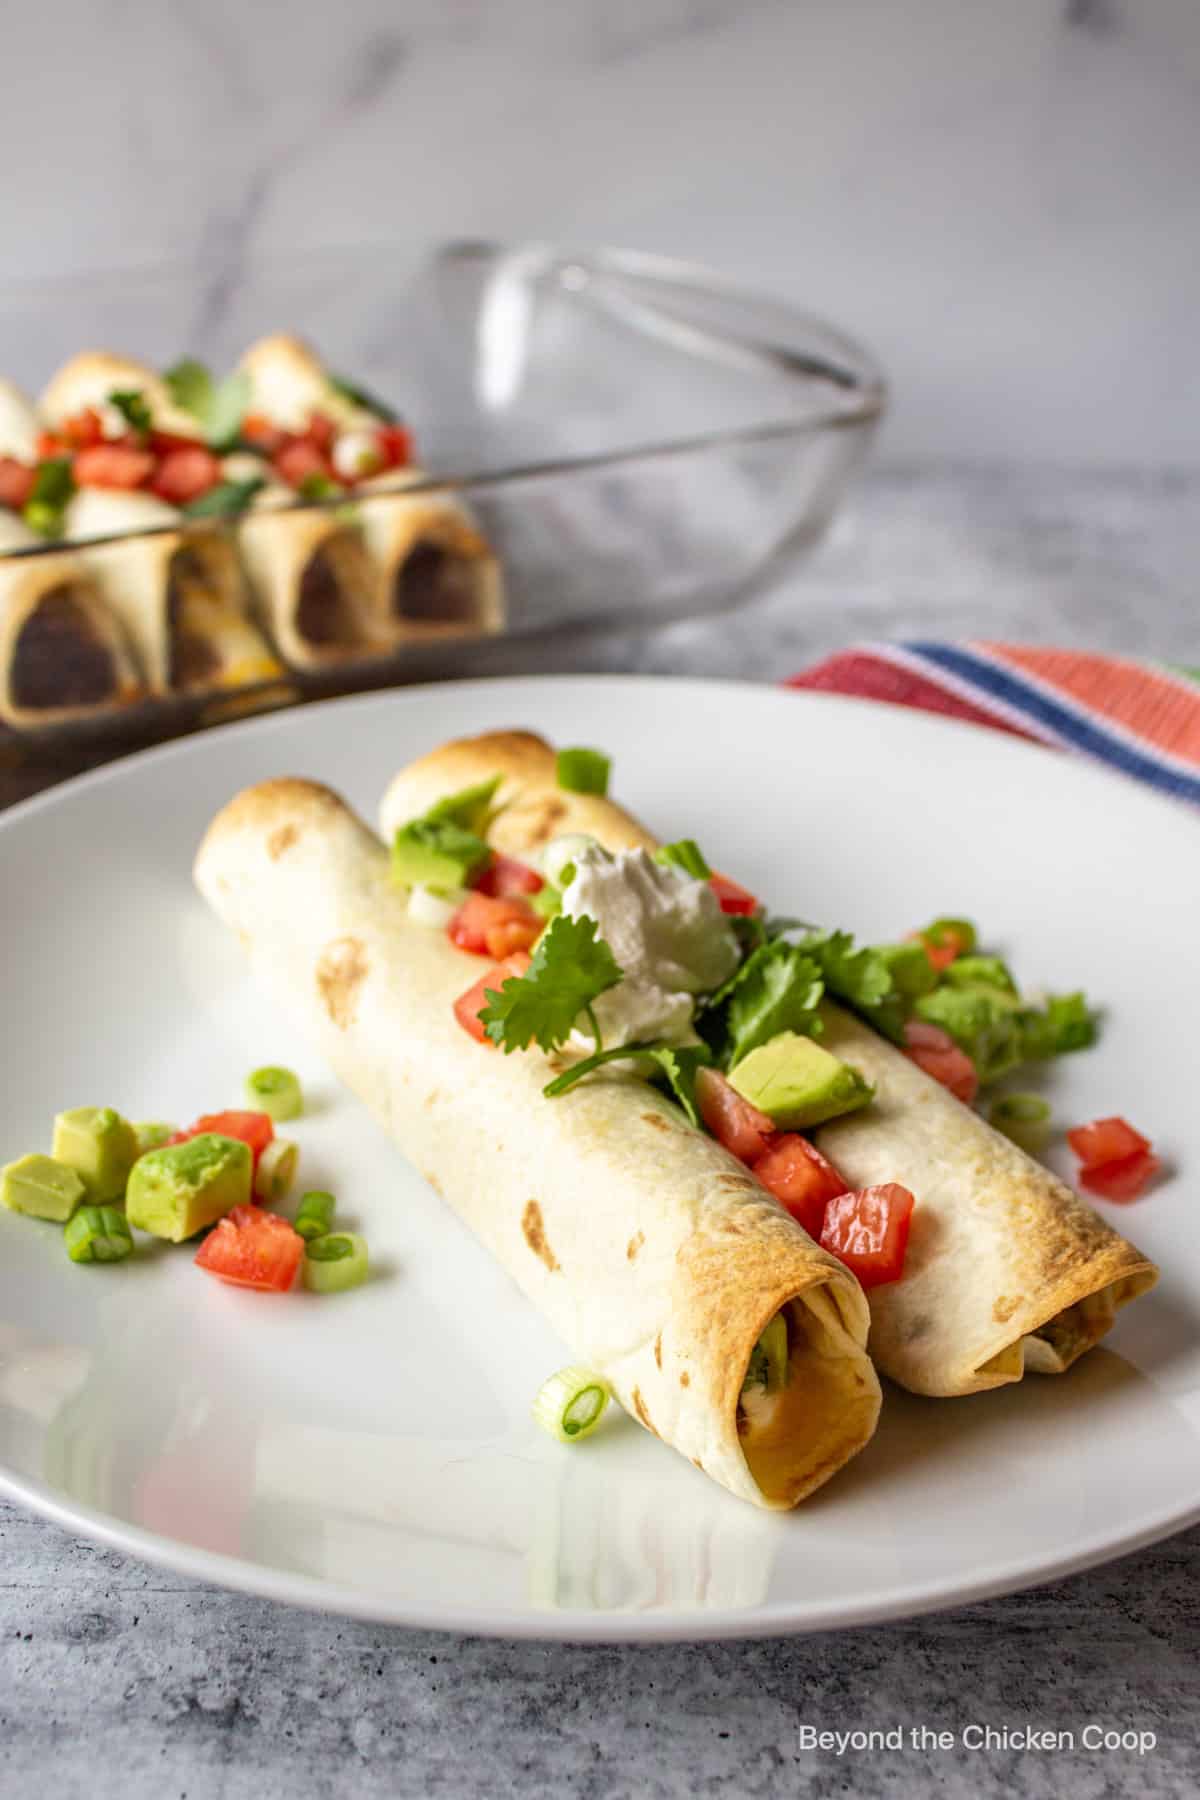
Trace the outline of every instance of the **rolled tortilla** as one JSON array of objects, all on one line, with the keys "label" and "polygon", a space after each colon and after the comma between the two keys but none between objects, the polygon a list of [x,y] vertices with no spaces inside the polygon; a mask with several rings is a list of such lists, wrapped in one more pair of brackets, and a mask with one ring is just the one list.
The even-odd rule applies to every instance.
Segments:
[{"label": "rolled tortilla", "polygon": [[[128,633],[154,694],[203,693],[251,685],[276,678],[282,668],[248,614],[245,586],[232,543],[218,527],[190,523],[186,531],[160,529],[180,521],[181,514],[149,494],[83,488],[67,506],[65,536],[79,547],[79,558]],[[111,533],[126,533],[110,542],[92,541]]]},{"label": "rolled tortilla", "polygon": [[[18,730],[88,717],[135,703],[144,691],[122,630],[77,557],[62,551],[49,551],[33,557],[0,557],[0,718]],[[0,549],[14,549],[41,542],[9,515],[0,515]]]},{"label": "rolled tortilla", "polygon": [[[540,1092],[554,1063],[537,1051],[506,1057],[479,1046],[456,1022],[451,1004],[479,975],[481,963],[408,916],[405,893],[390,881],[387,851],[335,794],[309,782],[282,779],[244,791],[215,818],[197,856],[199,889],[248,950],[253,966],[412,1160],[510,1273],[581,1360],[604,1376],[631,1414],[730,1491],[763,1507],[788,1508],[826,1480],[872,1436],[880,1401],[877,1379],[863,1350],[868,1317],[861,1290],[845,1269],[811,1242],[743,1168],[645,1083],[619,1075],[585,1084],[553,1103]],[[781,1309],[789,1316],[793,1374],[766,1429],[739,1436],[739,1400],[749,1358],[761,1332]]]},{"label": "rolled tortilla", "polygon": [[311,345],[292,334],[278,333],[262,338],[248,348],[237,366],[250,380],[248,412],[264,416],[282,431],[302,433],[315,413],[320,413],[344,430],[371,427],[379,422],[372,412],[349,399],[333,382],[329,372]]},{"label": "rolled tortilla", "polygon": [[390,649],[394,636],[382,614],[379,575],[358,527],[323,509],[268,506],[245,514],[237,527],[237,537],[259,615],[284,660],[295,667],[314,669],[378,655]]},{"label": "rolled tortilla", "polygon": [[[854,1189],[897,1181],[917,1197],[903,1278],[869,1291],[871,1354],[879,1370],[914,1392],[942,1397],[971,1393],[1020,1380],[1025,1372],[1060,1373],[1106,1334],[1119,1308],[1154,1286],[1159,1271],[1143,1254],[1112,1230],[1074,1192],[915,1066],[904,1054],[841,1008],[827,1004],[825,1045],[861,1072],[877,1088],[873,1105],[818,1129],[813,1138]],[[541,740],[525,733],[496,733],[446,746],[401,772],[390,784],[380,813],[384,836],[446,794],[499,773],[504,776],[491,835],[497,847],[512,855],[529,854],[559,831],[585,830],[613,850],[651,841],[634,820],[608,799],[562,793],[556,786],[554,752]]]},{"label": "rolled tortilla", "polygon": [[10,457],[31,466],[38,462],[38,440],[42,426],[35,408],[23,391],[10,381],[0,377],[0,456]]},{"label": "rolled tortilla", "polygon": [[364,539],[382,583],[382,604],[396,642],[490,634],[503,628],[504,602],[498,561],[467,508],[449,490],[406,494],[397,490],[426,478],[422,470],[408,469],[364,483],[358,509]]}]

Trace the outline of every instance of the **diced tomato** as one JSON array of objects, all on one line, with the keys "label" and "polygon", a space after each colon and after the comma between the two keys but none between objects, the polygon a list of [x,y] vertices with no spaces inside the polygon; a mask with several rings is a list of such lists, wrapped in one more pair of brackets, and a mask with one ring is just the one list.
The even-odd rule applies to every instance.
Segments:
[{"label": "diced tomato", "polygon": [[263,455],[272,457],[283,448],[289,436],[277,427],[264,415],[249,413],[243,418],[239,431],[240,438]]},{"label": "diced tomato", "polygon": [[915,1064],[966,1104],[970,1104],[978,1093],[979,1079],[974,1063],[949,1034],[938,1027],[916,1020],[909,1020],[904,1027],[905,1053]]},{"label": "diced tomato", "polygon": [[751,916],[758,910],[758,901],[748,890],[730,878],[717,871],[709,877],[709,884],[718,898],[722,912],[728,915]]},{"label": "diced tomato", "polygon": [[337,434],[337,429],[333,421],[318,411],[311,415],[302,437],[320,451],[326,454],[331,451]]},{"label": "diced tomato", "polygon": [[1092,1192],[1113,1202],[1128,1202],[1139,1198],[1161,1166],[1160,1159],[1148,1149],[1135,1151],[1127,1156],[1097,1165],[1085,1166],[1080,1173],[1080,1185]]},{"label": "diced tomato", "polygon": [[1067,1132],[1067,1141],[1085,1169],[1125,1159],[1150,1150],[1150,1141],[1118,1116],[1094,1121],[1086,1125],[1074,1128]]},{"label": "diced tomato", "polygon": [[829,1202],[819,1243],[848,1267],[865,1289],[900,1279],[903,1269],[914,1203],[913,1193],[897,1183],[888,1183],[840,1195]]},{"label": "diced tomato", "polygon": [[377,445],[386,468],[406,467],[412,459],[412,435],[404,426],[397,424],[384,424],[377,429]]},{"label": "diced tomato", "polygon": [[944,970],[970,947],[968,940],[951,926],[947,925],[940,928],[936,940],[927,932],[918,931],[908,934],[908,940],[922,943],[931,964],[938,971]]},{"label": "diced tomato", "polygon": [[203,448],[203,442],[198,435],[190,437],[171,432],[153,429],[150,434],[149,443],[151,449],[158,457],[165,457],[176,451]]},{"label": "diced tomato", "polygon": [[103,443],[105,439],[100,413],[92,407],[85,407],[77,414],[63,421],[58,428],[58,436],[72,449],[83,450]]},{"label": "diced tomato", "polygon": [[22,509],[31,496],[36,476],[36,470],[9,456],[0,456],[0,504],[17,511]]},{"label": "diced tomato", "polygon": [[524,975],[530,966],[531,958],[525,952],[516,952],[494,966],[454,1002],[453,1009],[458,1022],[469,1035],[482,1044],[490,1045],[491,1041],[487,1036],[479,1015],[487,1004],[486,991],[499,992],[505,980]]},{"label": "diced tomato", "polygon": [[543,877],[534,869],[519,860],[496,852],[490,862],[473,885],[476,892],[495,897],[512,896],[539,892],[544,886]]},{"label": "diced tomato", "polygon": [[205,1133],[212,1133],[244,1141],[252,1151],[255,1171],[262,1153],[274,1136],[274,1125],[267,1113],[244,1110],[227,1110],[198,1118],[193,1125],[176,1132],[168,1139],[168,1143],[175,1144]]},{"label": "diced tomato", "polygon": [[162,499],[176,506],[183,506],[208,491],[221,480],[221,469],[217,458],[204,446],[197,445],[169,451],[160,461],[150,484],[152,491]]},{"label": "diced tomato", "polygon": [[294,438],[285,442],[273,457],[274,467],[280,478],[298,490],[304,482],[315,476],[320,476],[332,481],[336,478],[328,458],[316,445],[303,438]]},{"label": "diced tomato", "polygon": [[155,460],[151,453],[122,443],[113,442],[100,444],[78,451],[73,460],[74,479],[80,486],[122,490],[132,490],[143,486],[154,472]]},{"label": "diced tomato", "polygon": [[454,914],[447,927],[448,935],[457,946],[474,954],[488,955],[497,961],[516,950],[530,948],[544,929],[545,921],[519,896],[490,896],[475,889]]},{"label": "diced tomato", "polygon": [[38,435],[36,442],[36,451],[39,462],[41,461],[60,458],[70,453],[70,446],[57,434],[43,430]]},{"label": "diced tomato", "polygon": [[760,1157],[751,1165],[753,1174],[785,1207],[792,1216],[814,1239],[819,1239],[828,1202],[847,1191],[847,1182],[808,1140],[797,1132],[779,1134]]},{"label": "diced tomato", "polygon": [[294,1283],[304,1251],[304,1241],[287,1220],[256,1206],[238,1205],[217,1224],[196,1253],[195,1264],[230,1284],[260,1291],[287,1291]]},{"label": "diced tomato", "polygon": [[742,1096],[720,1072],[708,1067],[701,1067],[697,1074],[695,1098],[704,1126],[725,1148],[745,1163],[752,1165],[762,1156],[776,1132],[774,1122]]}]

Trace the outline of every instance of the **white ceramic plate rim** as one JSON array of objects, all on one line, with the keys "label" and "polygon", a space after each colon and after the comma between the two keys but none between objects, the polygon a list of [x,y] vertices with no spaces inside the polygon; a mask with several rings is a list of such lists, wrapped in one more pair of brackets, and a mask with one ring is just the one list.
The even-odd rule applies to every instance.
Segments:
[{"label": "white ceramic plate rim", "polygon": [[[132,1525],[0,1464],[0,1493],[61,1527],[180,1575],[295,1606],[368,1621],[482,1636],[574,1642],[660,1642],[762,1637],[865,1625],[943,1610],[1065,1577],[1137,1550],[1200,1521],[1200,1498],[1150,1510],[1124,1524],[1091,1532],[1062,1554],[1014,1557],[981,1570],[977,1577],[924,1580],[852,1601],[788,1602],[702,1613],[620,1614],[577,1610],[537,1613],[492,1607],[430,1606],[374,1597],[358,1588],[208,1550]],[[171,743],[142,750],[71,779],[0,813],[0,831],[78,791],[128,779],[147,763],[204,756],[216,742],[269,735],[296,723],[297,713],[291,710],[221,726]],[[750,683],[599,674],[535,678],[546,689],[578,684],[672,689],[672,699],[682,699],[688,690],[711,695],[727,689],[744,694]],[[303,708],[303,717],[366,710],[388,701],[402,706],[405,693],[429,691],[427,683],[409,689],[332,700]],[[796,694],[793,703],[833,708],[840,713],[894,711],[876,702],[822,694]],[[504,676],[438,684],[441,695],[463,697],[497,691],[515,679]],[[1109,794],[1132,785],[1102,769],[1075,762],[1072,776]],[[921,723],[949,736],[978,737],[979,727],[927,714]],[[1005,755],[1042,766],[1043,747],[1006,737]],[[1147,791],[1136,796],[1139,804],[1180,818],[1176,805]]]}]

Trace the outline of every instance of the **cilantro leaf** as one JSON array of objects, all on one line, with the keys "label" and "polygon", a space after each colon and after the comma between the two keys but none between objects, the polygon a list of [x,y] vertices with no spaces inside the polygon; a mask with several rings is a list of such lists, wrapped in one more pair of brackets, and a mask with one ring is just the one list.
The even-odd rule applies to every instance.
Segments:
[{"label": "cilantro leaf", "polygon": [[498,994],[486,989],[489,1004],[480,1013],[488,1038],[507,1053],[528,1047],[532,1041],[548,1052],[565,1043],[580,1014],[586,1011],[599,996],[623,980],[623,973],[607,943],[597,936],[596,922],[586,915],[576,918],[562,913],[554,918],[539,940],[529,969],[523,976],[507,979]]},{"label": "cilantro leaf", "polygon": [[1014,1067],[1023,1059],[1022,1031],[1015,998],[993,988],[956,988],[944,984],[932,993],[918,998],[914,1008],[916,1017],[947,1032],[975,1063],[981,1081],[990,1081]]},{"label": "cilantro leaf", "polygon": [[824,991],[818,963],[800,948],[778,938],[754,948],[733,976],[712,996],[699,1028],[724,1067],[730,1067],[771,1037],[786,1030],[815,1036],[820,1028],[816,1012]]},{"label": "cilantro leaf", "polygon": [[124,418],[132,430],[140,436],[148,434],[152,428],[152,417],[148,403],[140,390],[123,390],[110,392],[107,400]]},{"label": "cilantro leaf", "polygon": [[1026,1060],[1039,1060],[1089,1047],[1097,1039],[1098,1015],[1089,1007],[1084,994],[1077,991],[1069,994],[1049,996],[1044,1008],[1022,1008],[1017,1015],[1021,1033],[1022,1053]]},{"label": "cilantro leaf", "polygon": [[257,492],[266,484],[264,478],[255,476],[239,481],[222,481],[185,505],[182,510],[191,517],[230,517],[238,515],[247,508]]},{"label": "cilantro leaf", "polygon": [[668,1087],[672,1096],[682,1108],[692,1125],[699,1128],[701,1123],[695,1092],[697,1073],[702,1066],[711,1066],[714,1057],[706,1044],[681,1046],[661,1045],[649,1049],[648,1056],[658,1067],[658,1082]]},{"label": "cilantro leaf", "polygon": [[799,947],[817,963],[828,991],[860,1014],[879,1031],[897,1042],[901,1036],[905,1013],[905,1008],[885,957],[871,946],[855,946],[852,934],[840,931],[817,931],[802,938]]},{"label": "cilantro leaf", "polygon": [[338,397],[374,415],[386,424],[396,424],[400,417],[396,411],[373,395],[366,389],[338,376],[330,375],[328,379],[330,387]]},{"label": "cilantro leaf", "polygon": [[968,954],[959,957],[942,972],[942,980],[952,986],[962,988],[978,987],[993,989],[1016,997],[1018,989],[1010,970],[1002,958],[994,955]]},{"label": "cilantro leaf", "polygon": [[711,1051],[704,1044],[682,1046],[647,1042],[627,1044],[596,1052],[574,1064],[544,1087],[543,1092],[546,1097],[560,1097],[604,1064],[631,1059],[650,1062],[656,1066],[654,1080],[668,1089],[694,1126],[700,1126],[700,1117],[695,1095],[696,1076],[700,1066],[710,1066],[713,1060]]}]

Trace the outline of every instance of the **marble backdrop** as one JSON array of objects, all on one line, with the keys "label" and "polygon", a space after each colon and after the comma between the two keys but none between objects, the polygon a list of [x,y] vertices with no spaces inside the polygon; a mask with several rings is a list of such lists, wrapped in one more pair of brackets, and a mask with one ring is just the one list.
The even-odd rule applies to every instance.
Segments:
[{"label": "marble backdrop", "polygon": [[1,278],[22,284],[22,303],[0,310],[0,367],[42,374],[38,314],[90,276],[190,262],[208,294],[242,299],[272,262],[366,245],[391,246],[400,273],[440,237],[466,234],[614,243],[699,259],[828,314],[874,345],[897,383],[889,443],[893,453],[1032,457],[1119,464],[1199,461],[1200,169],[1200,4],[1192,0],[496,0],[59,0],[58,5],[12,8],[5,29]]}]

